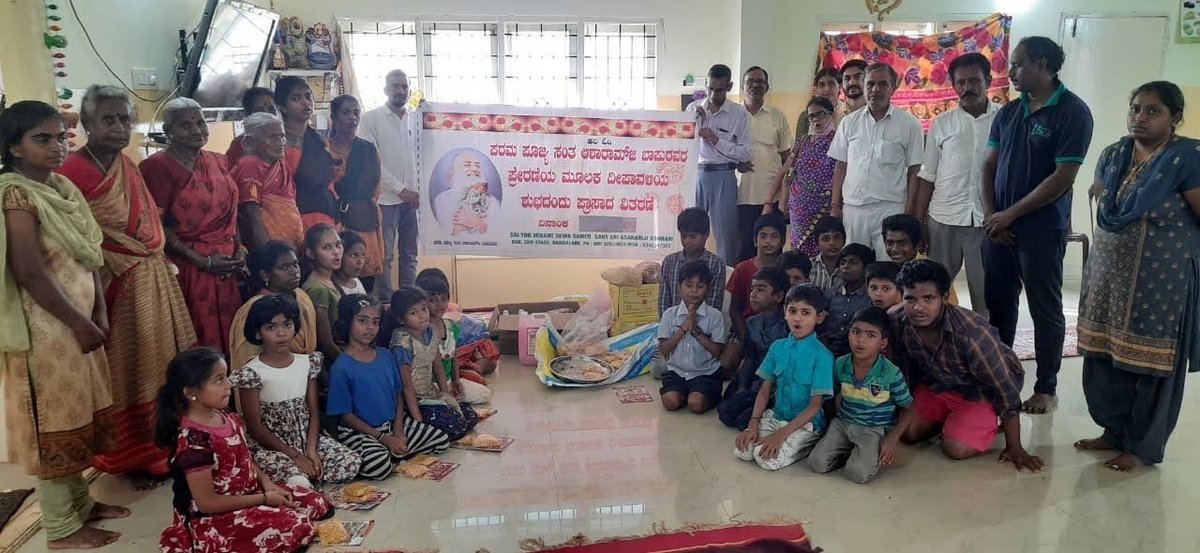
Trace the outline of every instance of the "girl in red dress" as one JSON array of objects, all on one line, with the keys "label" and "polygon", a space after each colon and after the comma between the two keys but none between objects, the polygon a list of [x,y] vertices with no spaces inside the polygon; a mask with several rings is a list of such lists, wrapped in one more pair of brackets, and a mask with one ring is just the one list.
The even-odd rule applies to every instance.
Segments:
[{"label": "girl in red dress", "polygon": [[221,411],[229,402],[231,385],[227,377],[228,370],[222,354],[210,348],[195,348],[181,352],[167,367],[166,384],[158,391],[155,441],[162,447],[170,449],[170,466],[174,479],[174,522],[161,533],[160,546],[163,553],[258,553],[293,552],[309,546],[314,536],[314,521],[331,517],[334,510],[319,492],[270,481],[254,464],[247,443],[244,424],[236,415]]}]

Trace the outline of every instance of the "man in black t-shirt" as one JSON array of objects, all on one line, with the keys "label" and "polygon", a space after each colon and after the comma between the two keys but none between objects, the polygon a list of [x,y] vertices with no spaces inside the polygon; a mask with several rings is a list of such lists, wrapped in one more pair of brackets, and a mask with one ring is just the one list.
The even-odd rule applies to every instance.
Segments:
[{"label": "man in black t-shirt", "polygon": [[1063,259],[1071,214],[1071,189],[1091,142],[1093,120],[1088,106],[1064,86],[1057,75],[1064,62],[1063,48],[1045,36],[1023,38],[1011,55],[1009,78],[1021,96],[998,111],[991,129],[988,154],[983,169],[984,228],[990,237],[983,246],[987,283],[985,294],[991,324],[997,328],[1003,342],[1011,347],[1015,337],[1021,289],[1025,289],[1034,326],[1037,375],[1034,395],[1022,405],[1028,413],[1045,413],[1057,404],[1056,387],[1066,323],[1062,308]]}]

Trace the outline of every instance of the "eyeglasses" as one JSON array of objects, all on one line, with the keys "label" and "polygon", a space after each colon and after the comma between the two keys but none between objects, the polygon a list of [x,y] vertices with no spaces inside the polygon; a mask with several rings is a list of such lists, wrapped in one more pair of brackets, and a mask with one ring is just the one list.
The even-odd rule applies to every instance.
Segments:
[{"label": "eyeglasses", "polygon": [[819,121],[827,118],[831,115],[830,111],[822,110],[815,113],[808,113],[809,120],[814,121]]}]

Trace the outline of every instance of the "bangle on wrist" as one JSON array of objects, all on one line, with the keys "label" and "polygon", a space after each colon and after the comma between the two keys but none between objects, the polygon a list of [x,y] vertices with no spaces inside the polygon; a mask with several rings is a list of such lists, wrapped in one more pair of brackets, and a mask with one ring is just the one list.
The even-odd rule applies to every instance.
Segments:
[{"label": "bangle on wrist", "polygon": [[262,504],[263,506],[267,505],[267,493],[264,491],[262,494]]},{"label": "bangle on wrist", "polygon": [[204,269],[205,271],[209,271],[210,270],[212,265],[212,261],[211,256],[205,256],[205,261],[206,261]]}]

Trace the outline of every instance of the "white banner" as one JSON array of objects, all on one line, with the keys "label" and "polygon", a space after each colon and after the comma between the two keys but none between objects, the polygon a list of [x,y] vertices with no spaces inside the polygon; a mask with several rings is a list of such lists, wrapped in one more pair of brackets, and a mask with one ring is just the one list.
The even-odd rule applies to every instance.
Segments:
[{"label": "white banner", "polygon": [[660,111],[604,111],[426,103],[421,113],[423,125],[419,149],[419,172],[426,186],[422,194],[422,244],[424,253],[524,257],[658,259],[679,248],[675,217],[686,207],[694,204],[697,151],[695,116],[691,113]]}]

